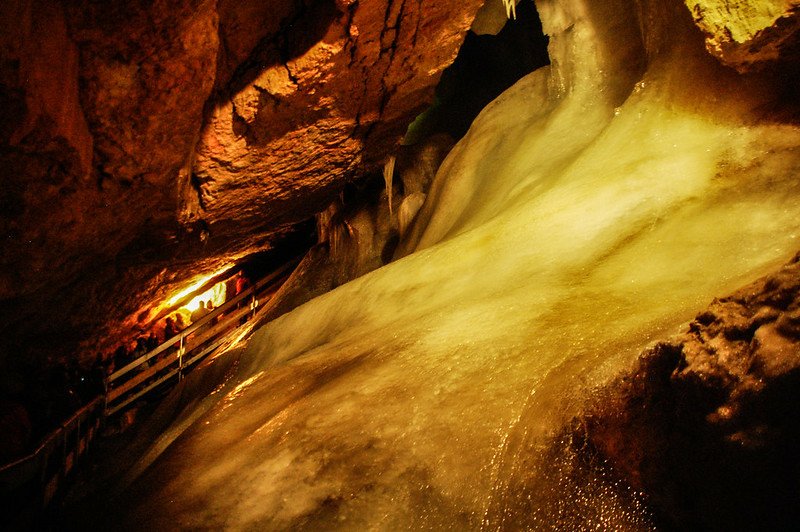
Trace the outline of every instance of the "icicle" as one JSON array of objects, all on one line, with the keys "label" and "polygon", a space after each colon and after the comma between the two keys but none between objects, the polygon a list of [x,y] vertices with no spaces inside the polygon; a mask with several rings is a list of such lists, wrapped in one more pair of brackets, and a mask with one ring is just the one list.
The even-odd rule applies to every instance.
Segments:
[{"label": "icicle", "polygon": [[507,16],[510,19],[516,19],[516,0],[502,0],[506,10]]},{"label": "icicle", "polygon": [[325,210],[320,212],[316,216],[317,236],[319,244],[321,243],[329,241],[332,233],[333,217],[338,210],[336,202],[332,202]]},{"label": "icicle", "polygon": [[401,203],[398,213],[398,230],[401,237],[405,236],[408,229],[425,201],[426,196],[427,195],[421,192],[414,192],[405,197]]},{"label": "icicle", "polygon": [[392,204],[392,185],[394,169],[396,159],[395,156],[390,156],[385,165],[383,172],[384,178],[386,185],[390,215],[391,216],[393,215]]}]

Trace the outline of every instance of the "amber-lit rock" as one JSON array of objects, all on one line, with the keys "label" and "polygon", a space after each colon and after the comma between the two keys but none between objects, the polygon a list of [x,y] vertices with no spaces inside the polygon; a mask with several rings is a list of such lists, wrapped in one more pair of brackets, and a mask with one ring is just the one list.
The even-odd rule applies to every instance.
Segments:
[{"label": "amber-lit rock", "polygon": [[6,171],[0,213],[3,235],[0,274],[0,320],[3,330],[0,352],[30,359],[32,355],[70,353],[78,341],[92,336],[97,328],[122,317],[156,294],[159,286],[188,272],[167,269],[183,232],[177,222],[178,198],[182,185],[177,172],[188,158],[202,123],[203,105],[212,87],[217,50],[215,2],[53,2],[41,0],[21,0],[2,4],[2,95],[5,112],[0,159]]},{"label": "amber-lit rock", "polygon": [[741,72],[745,72],[780,62],[796,62],[800,57],[797,41],[800,34],[800,0],[685,0],[686,5],[690,8],[698,26],[705,34],[707,49],[724,63]]},{"label": "amber-lit rock", "polygon": [[[58,273],[65,239],[76,239],[78,231],[76,227],[84,223],[82,209],[94,200],[90,182],[93,142],[80,106],[78,81],[79,61],[78,47],[69,38],[64,12],[58,3],[5,2],[0,7],[0,45],[2,52],[0,67],[0,99],[3,109],[0,119],[0,163],[3,168],[3,185],[0,189],[0,224],[3,246],[0,255],[0,300],[14,297],[38,288],[37,278]],[[42,253],[47,248],[49,257]]]},{"label": "amber-lit rock", "polygon": [[326,2],[310,4],[305,12],[290,14],[289,32],[277,39],[259,44],[254,53],[258,63],[241,68],[227,89],[231,96],[216,101],[198,145],[193,171],[200,192],[199,203],[186,205],[189,219],[202,219],[208,224],[212,241],[265,225],[295,221],[323,209],[341,183],[361,175],[365,169],[374,168],[391,152],[412,119],[430,103],[438,75],[454,58],[480,2],[474,0],[453,5],[444,3]]},{"label": "amber-lit rock", "polygon": [[108,326],[161,299],[197,275],[207,274],[250,252],[271,248],[297,223],[322,210],[348,180],[358,179],[391,153],[410,122],[430,102],[441,71],[452,61],[482,1],[405,3],[378,0],[367,2],[331,1],[135,0],[130,2],[14,0],[0,6],[0,100],[5,108],[0,124],[0,161],[7,172],[0,196],[0,227],[3,233],[0,273],[1,358],[13,352],[63,353]]},{"label": "amber-lit rock", "polygon": [[209,0],[162,1],[153,2],[101,2],[70,6],[71,33],[81,50],[82,104],[95,139],[96,169],[101,180],[109,179],[133,186],[150,185],[155,193],[176,193],[176,170],[184,165],[202,124],[202,109],[214,83],[218,44],[216,2]]},{"label": "amber-lit rock", "polygon": [[658,344],[643,355],[636,369],[603,392],[594,411],[582,425],[591,443],[636,489],[643,490],[668,517],[683,527],[755,529],[761,527],[780,529],[800,517],[800,483],[796,458],[800,450],[800,422],[795,409],[800,399],[800,254],[783,269],[713,303],[691,323],[687,332],[671,341]]}]

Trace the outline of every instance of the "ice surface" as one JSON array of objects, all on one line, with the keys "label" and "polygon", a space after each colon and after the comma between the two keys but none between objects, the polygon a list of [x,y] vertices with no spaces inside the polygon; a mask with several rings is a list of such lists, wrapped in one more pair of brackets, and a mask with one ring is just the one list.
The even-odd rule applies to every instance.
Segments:
[{"label": "ice surface", "polygon": [[129,528],[330,529],[488,529],[526,527],[643,529],[651,526],[648,513],[626,487],[580,465],[557,437],[563,424],[577,413],[591,389],[628,367],[646,344],[675,331],[709,302],[786,261],[797,250],[800,227],[798,128],[754,119],[761,89],[744,86],[722,92],[707,81],[735,83],[703,57],[702,42],[688,38],[670,50],[644,50],[646,40],[627,43],[650,66],[634,79],[628,74],[639,62],[629,54],[612,60],[603,45],[634,10],[619,0],[601,16],[585,2],[537,2],[551,45],[552,66],[529,75],[487,107],[444,163],[395,262],[312,301],[259,330],[241,356],[236,374],[210,399],[185,412],[164,437],[171,441],[127,492],[125,522]]}]

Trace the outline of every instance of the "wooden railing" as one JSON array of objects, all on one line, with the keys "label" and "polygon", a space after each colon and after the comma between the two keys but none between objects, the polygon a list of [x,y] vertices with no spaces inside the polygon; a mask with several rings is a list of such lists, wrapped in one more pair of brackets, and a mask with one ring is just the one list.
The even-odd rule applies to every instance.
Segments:
[{"label": "wooden railing", "polygon": [[10,529],[32,527],[40,517],[39,512],[48,506],[65,480],[74,469],[79,460],[85,455],[101,427],[104,415],[104,398],[99,396],[79,410],[46,437],[32,453],[0,467],[0,517]]},{"label": "wooden railing", "polygon": [[268,295],[273,283],[295,266],[297,262],[291,262],[245,290],[230,301],[200,319],[174,337],[110,375],[106,381],[106,395],[98,397],[80,409],[45,438],[32,453],[0,467],[0,529],[34,529],[42,519],[41,512],[48,507],[64,482],[99,432],[107,417],[118,412],[173,378],[176,384],[191,367],[234,339],[241,331],[242,321],[254,317],[260,306],[259,299]]},{"label": "wooden railing", "polygon": [[134,360],[110,375],[106,382],[106,400],[105,411],[106,415],[112,415],[125,408],[138,399],[151,392],[172,379],[176,382],[180,381],[187,370],[231,340],[236,333],[242,321],[255,315],[259,306],[259,299],[265,295],[263,292],[271,287],[271,283],[287,272],[295,263],[290,263],[259,281],[253,286],[244,290],[234,298],[201,318],[153,350]]}]

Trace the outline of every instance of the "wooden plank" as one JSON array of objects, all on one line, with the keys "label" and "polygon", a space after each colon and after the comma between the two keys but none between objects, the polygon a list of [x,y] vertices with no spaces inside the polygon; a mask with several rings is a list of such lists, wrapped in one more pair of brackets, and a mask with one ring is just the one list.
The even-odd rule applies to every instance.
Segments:
[{"label": "wooden plank", "polygon": [[[177,374],[178,367],[170,372],[128,398],[123,402],[107,410],[106,415],[112,415],[132,402],[141,397],[170,378]],[[184,362],[184,369],[193,364],[206,357],[221,345],[229,338],[230,334],[221,336],[216,342],[206,348],[200,353],[192,358]],[[239,328],[235,328],[228,332],[235,332]]]},{"label": "wooden plank", "polygon": [[[196,347],[201,345],[211,339],[230,330],[237,329],[239,320],[252,311],[248,306],[237,311],[230,315],[225,316],[225,320],[215,325],[207,331],[203,331],[201,335],[187,339],[187,344],[186,353],[191,352]],[[191,343],[195,347],[188,347]]]},{"label": "wooden plank", "polygon": [[[227,341],[232,334],[226,334],[221,336],[218,340],[206,348],[200,353],[196,355],[192,358],[185,362],[185,367],[190,366],[207,356],[222,345],[226,341]],[[230,332],[234,332],[239,329],[234,329]]]},{"label": "wooden plank", "polygon": [[161,384],[178,373],[178,368],[176,368],[168,373],[135,394],[131,396],[121,403],[107,410],[106,415],[108,416],[112,415],[129,404],[147,393],[152,389]]},{"label": "wooden plank", "polygon": [[188,336],[220,314],[234,307],[247,297],[257,292],[265,285],[282,275],[291,267],[296,266],[295,262],[291,262],[260,280],[253,286],[248,288],[231,300],[227,302],[188,327],[172,338],[164,342],[151,352],[144,355],[126,365],[115,372],[108,378],[108,382],[112,383],[121,377],[162,352],[169,347],[174,345],[180,341],[180,338]]},{"label": "wooden plank", "polygon": [[[258,297],[260,289],[286,272],[295,263],[289,263],[282,268],[265,277],[227,303],[208,314],[150,353],[132,362],[113,374],[108,380],[109,384],[120,377],[184,338],[184,361],[184,366],[191,365],[206,356],[220,345],[225,338],[204,349],[202,345],[220,335],[227,337],[230,332],[238,329],[238,323],[241,318],[255,310],[248,305],[227,316],[219,323],[197,335],[198,330],[212,320],[240,303],[250,296]],[[109,409],[108,404],[131,391],[177,360],[177,357],[168,357],[146,370],[141,372],[116,388],[111,388],[106,395],[106,414],[110,415],[131,402],[174,374],[175,370],[167,376],[148,386],[120,404]],[[198,347],[203,349],[201,353],[190,358],[187,357]]]},{"label": "wooden plank", "polygon": [[181,338],[188,336],[198,328],[224,311],[230,308],[241,299],[237,299],[229,302],[208,314],[202,318],[160,345],[155,349],[131,362],[115,372],[109,377],[108,382],[112,383],[119,378],[154,357],[160,354],[170,347],[180,342]]},{"label": "wooden plank", "polygon": [[[165,368],[178,360],[176,355],[172,358],[167,358],[158,362],[153,366],[147,370],[137,375],[117,388],[111,389],[107,395],[107,402],[110,403],[139,385]],[[202,335],[203,340],[207,336],[217,335],[226,326],[237,321],[251,310],[248,308],[244,308],[231,315],[229,319],[219,324],[214,329],[210,330],[208,335]],[[191,349],[188,349],[184,354],[184,358],[188,355]],[[119,407],[114,407],[109,413],[117,411]],[[137,394],[138,398],[142,394]],[[235,326],[232,330],[236,330]]]},{"label": "wooden plank", "polygon": [[154,357],[160,354],[170,347],[180,342],[181,338],[185,338],[206,323],[225,311],[231,308],[249,294],[249,290],[217,309],[216,309],[188,327],[175,336],[166,341],[150,352],[140,357],[121,368],[115,372],[109,377],[108,382],[112,383],[119,378]]},{"label": "wooden plank", "polygon": [[156,363],[148,369],[138,374],[118,387],[110,390],[107,394],[107,401],[111,402],[125,393],[136,387],[168,366],[178,361],[177,353],[168,353],[166,357]]},{"label": "wooden plank", "polygon": [[[141,372],[121,385],[110,390],[107,394],[107,402],[113,401],[139,385],[171,364],[177,361],[177,355],[170,354],[168,357],[158,362],[146,370]],[[208,338],[212,338],[224,331],[233,323],[238,323],[239,319],[250,312],[250,308],[243,308],[238,310],[234,313],[192,342],[198,345],[202,345]],[[193,350],[188,345],[185,349],[184,357]]]},{"label": "wooden plank", "polygon": [[108,379],[108,384],[112,383],[120,377],[139,366],[145,362],[165,351],[168,348],[174,345],[180,341],[182,335],[177,335],[166,341],[150,352],[136,359],[112,374]]}]

